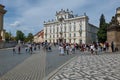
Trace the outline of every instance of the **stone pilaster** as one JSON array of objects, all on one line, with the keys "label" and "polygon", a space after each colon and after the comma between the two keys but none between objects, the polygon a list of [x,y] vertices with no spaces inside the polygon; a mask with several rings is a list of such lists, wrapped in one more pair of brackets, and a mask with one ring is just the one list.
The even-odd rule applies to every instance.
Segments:
[{"label": "stone pilaster", "polygon": [[5,41],[5,30],[3,30],[1,31],[2,41]]},{"label": "stone pilaster", "polygon": [[111,52],[112,51],[111,48],[111,43],[113,40],[114,44],[114,48],[118,48],[119,51],[120,49],[120,34],[119,36],[120,32],[120,31],[108,31],[107,34],[107,40],[110,46],[109,51]]},{"label": "stone pilaster", "polygon": [[2,40],[5,40],[5,29],[4,31],[3,26],[4,18],[3,18],[5,13],[8,12],[4,9],[5,5],[4,7],[1,3],[0,6],[0,36]]}]

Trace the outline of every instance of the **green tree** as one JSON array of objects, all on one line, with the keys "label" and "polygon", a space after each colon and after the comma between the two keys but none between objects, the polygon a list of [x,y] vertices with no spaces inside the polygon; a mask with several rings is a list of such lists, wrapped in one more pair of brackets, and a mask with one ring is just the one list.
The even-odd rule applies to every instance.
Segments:
[{"label": "green tree", "polygon": [[99,43],[100,42],[105,42],[107,39],[107,29],[108,23],[106,23],[104,15],[102,14],[100,18],[100,20],[99,29],[97,33]]},{"label": "green tree", "polygon": [[27,39],[28,37],[28,39],[31,43],[33,41],[33,37],[34,37],[32,33],[29,33]]},{"label": "green tree", "polygon": [[8,41],[10,40],[11,36],[11,34],[7,32],[5,34],[5,40]]},{"label": "green tree", "polygon": [[106,23],[104,14],[101,14],[99,27],[102,28],[100,27],[105,27],[101,25],[104,25]]},{"label": "green tree", "polygon": [[16,41],[20,40],[23,41],[24,41],[25,37],[24,33],[22,31],[18,30],[16,33]]},{"label": "green tree", "polygon": [[33,37],[34,37],[32,33],[28,33],[28,34],[24,41],[27,42],[32,42],[33,41]]},{"label": "green tree", "polygon": [[5,40],[8,41],[15,41],[15,37],[13,36],[12,36],[11,32],[5,32]]},{"label": "green tree", "polygon": [[11,40],[14,41],[16,40],[14,36],[11,36]]}]

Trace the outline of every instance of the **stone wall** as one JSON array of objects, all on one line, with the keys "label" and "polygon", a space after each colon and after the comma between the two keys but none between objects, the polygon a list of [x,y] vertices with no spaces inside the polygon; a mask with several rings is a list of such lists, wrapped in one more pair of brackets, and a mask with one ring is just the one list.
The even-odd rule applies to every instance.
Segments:
[{"label": "stone wall", "polygon": [[17,45],[17,42],[0,42],[0,49],[3,48],[8,48],[13,47]]},{"label": "stone wall", "polygon": [[[119,49],[117,50],[120,50],[120,31],[111,31],[109,32],[108,30],[107,35],[107,40],[111,47],[111,43],[113,40],[114,44],[114,47]],[[110,51],[111,51],[111,50],[110,49]]]}]

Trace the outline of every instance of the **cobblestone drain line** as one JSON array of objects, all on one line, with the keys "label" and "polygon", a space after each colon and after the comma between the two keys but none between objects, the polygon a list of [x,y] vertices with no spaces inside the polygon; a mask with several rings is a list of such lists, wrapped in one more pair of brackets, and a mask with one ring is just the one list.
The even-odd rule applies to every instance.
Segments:
[{"label": "cobblestone drain line", "polygon": [[18,65],[14,68],[1,77],[0,80],[42,80],[45,75],[45,64],[46,60],[45,62],[46,58],[45,60],[46,56],[46,52],[45,54],[42,50],[41,52],[38,53],[38,52],[34,54],[32,54],[32,56],[25,60],[25,61]]},{"label": "cobblestone drain line", "polygon": [[50,79],[51,80],[120,80],[120,54],[106,54],[102,55],[82,55],[80,56],[75,60],[71,62],[65,66]]},{"label": "cobblestone drain line", "polygon": [[52,72],[46,77],[42,80],[51,80],[52,78],[52,76],[53,78],[56,73],[57,75],[57,71],[58,73],[61,69],[72,61],[73,61],[79,56],[77,56],[73,57],[73,58],[69,60],[65,63]]}]

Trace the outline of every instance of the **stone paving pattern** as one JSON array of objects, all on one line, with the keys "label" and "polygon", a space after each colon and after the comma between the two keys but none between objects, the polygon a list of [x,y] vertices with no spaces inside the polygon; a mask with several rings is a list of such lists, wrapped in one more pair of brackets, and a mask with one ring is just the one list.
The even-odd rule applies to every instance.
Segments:
[{"label": "stone paving pattern", "polygon": [[[0,50],[0,80],[41,80],[41,76],[43,78],[44,76],[48,76],[48,74],[49,74],[57,68],[63,64],[70,59],[78,55],[79,55],[80,52],[78,51],[76,51],[76,54],[71,55],[67,55],[65,54],[64,56],[60,56],[59,54],[60,52],[58,50],[58,45],[57,47],[53,47],[52,50],[53,50],[52,52],[50,51],[51,52],[48,51],[44,53],[42,47],[40,50],[36,51],[34,51],[35,54],[26,53],[24,48],[21,49],[21,54],[18,54],[18,53],[13,55],[12,49],[6,49]],[[45,68],[45,72],[44,70]]]},{"label": "stone paving pattern", "polygon": [[1,50],[0,48],[0,78],[2,76],[7,72],[12,69],[17,65],[23,62],[23,61],[31,56],[29,53],[25,53],[25,51],[23,48],[20,55],[17,53],[13,55],[12,49],[7,49]]},{"label": "stone paving pattern", "polygon": [[40,52],[40,51],[36,52],[34,53],[36,54],[31,54],[33,55],[20,64],[16,66],[16,67],[9,71],[4,75],[0,78],[0,80],[42,80],[45,75],[45,64],[46,60],[45,62],[46,58],[45,60],[46,55],[47,54],[43,51]]},{"label": "stone paving pattern", "polygon": [[118,53],[114,53],[102,54],[97,55],[85,54],[81,55],[76,59],[69,63],[65,66],[59,71],[48,80],[120,80],[120,54],[118,54],[119,52]]}]

